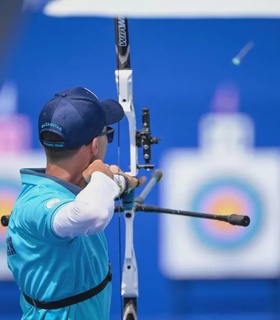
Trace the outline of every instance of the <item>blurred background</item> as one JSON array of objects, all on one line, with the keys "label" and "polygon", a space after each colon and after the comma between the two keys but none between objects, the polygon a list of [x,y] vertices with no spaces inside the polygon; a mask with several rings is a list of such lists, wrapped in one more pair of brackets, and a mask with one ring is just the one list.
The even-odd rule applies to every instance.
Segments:
[{"label": "blurred background", "polygon": [[[141,108],[150,107],[152,134],[162,139],[153,147],[152,162],[163,170],[164,176],[159,185],[151,191],[145,202],[170,208],[220,214],[240,213],[249,215],[252,223],[247,228],[228,225],[222,222],[160,214],[138,213],[135,219],[135,249],[139,271],[139,319],[164,319],[213,320],[219,319],[262,320],[280,320],[280,198],[280,125],[280,5],[273,1],[256,1],[252,9],[247,0],[231,3],[224,1],[196,1],[195,5],[176,0],[171,3],[154,0],[141,2],[111,1],[100,2],[91,1],[2,0],[0,7],[0,215],[9,213],[20,190],[19,167],[44,167],[45,161],[37,136],[37,118],[41,108],[57,91],[76,86],[87,86],[101,99],[117,97],[114,71],[116,67],[114,27],[114,16],[125,13],[129,18],[129,25],[135,108],[139,127],[141,127]],[[122,216],[117,214],[106,231],[114,275],[111,319],[121,319],[120,279],[123,256],[125,227]],[[5,250],[5,228],[0,225],[0,320],[20,320],[19,292],[6,265]],[[123,119],[120,130],[121,151],[119,160],[117,138],[110,148],[105,159],[110,163],[119,163],[124,170],[128,170],[129,147],[127,124]],[[149,177],[151,172],[143,173]]]}]

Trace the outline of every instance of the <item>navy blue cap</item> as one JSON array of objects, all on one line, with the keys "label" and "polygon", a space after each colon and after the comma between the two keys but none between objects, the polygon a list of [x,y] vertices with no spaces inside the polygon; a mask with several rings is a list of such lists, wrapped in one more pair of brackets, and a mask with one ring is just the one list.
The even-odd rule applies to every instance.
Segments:
[{"label": "navy blue cap", "polygon": [[[55,96],[49,101],[46,104],[40,112],[38,124],[39,138],[42,144],[46,147],[56,149],[73,149],[81,146],[87,144],[101,133],[104,127],[118,122],[123,118],[124,114],[123,108],[117,101],[109,99],[100,101],[95,94],[86,88],[78,87],[66,90],[55,94]],[[62,142],[55,142],[42,140],[41,134],[46,131],[55,133],[61,138]]]}]

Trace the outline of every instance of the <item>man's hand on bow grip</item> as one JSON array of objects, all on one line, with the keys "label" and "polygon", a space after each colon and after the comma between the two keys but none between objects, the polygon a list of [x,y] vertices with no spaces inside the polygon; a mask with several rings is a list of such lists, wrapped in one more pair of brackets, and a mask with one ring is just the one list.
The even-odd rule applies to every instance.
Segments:
[{"label": "man's hand on bow grip", "polygon": [[92,173],[95,172],[101,172],[103,173],[112,179],[113,179],[113,173],[110,169],[110,166],[107,164],[103,163],[103,161],[101,160],[96,160],[92,162],[86,170],[84,170],[83,175],[84,178],[87,183],[90,181]]},{"label": "man's hand on bow grip", "polygon": [[145,176],[137,177],[132,176],[122,171],[119,167],[115,165],[111,165],[110,168],[111,172],[114,174],[120,174],[127,178],[129,182],[129,186],[128,187],[129,189],[133,189],[137,187],[141,186],[145,183],[147,179]]}]

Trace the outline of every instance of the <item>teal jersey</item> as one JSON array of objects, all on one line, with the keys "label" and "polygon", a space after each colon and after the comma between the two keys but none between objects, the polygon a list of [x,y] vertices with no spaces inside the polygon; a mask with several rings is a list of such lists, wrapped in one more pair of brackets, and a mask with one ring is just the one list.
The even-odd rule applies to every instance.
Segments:
[{"label": "teal jersey", "polygon": [[[108,257],[107,242],[103,231],[89,236],[80,236],[73,238],[62,238],[56,235],[53,229],[53,220],[56,213],[61,207],[75,199],[81,188],[59,179],[46,174],[44,169],[21,169],[22,190],[14,206],[9,222],[7,237],[7,247],[8,265],[20,290],[33,299],[46,302],[57,301],[86,291],[96,286],[102,282],[108,273]],[[111,296],[111,282],[97,295],[89,299],[74,305],[54,310],[47,310],[36,308],[29,304],[21,294],[20,302],[24,320],[95,320],[104,320],[109,319]]]}]

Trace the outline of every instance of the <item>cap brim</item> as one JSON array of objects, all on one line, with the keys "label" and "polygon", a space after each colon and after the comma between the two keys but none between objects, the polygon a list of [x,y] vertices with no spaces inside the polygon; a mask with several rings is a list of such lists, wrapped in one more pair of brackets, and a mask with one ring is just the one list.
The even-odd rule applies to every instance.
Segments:
[{"label": "cap brim", "polygon": [[118,122],[122,119],[124,115],[124,111],[122,106],[117,101],[110,99],[106,99],[108,100],[104,100],[100,101],[101,104],[105,111],[106,115],[106,125],[110,125]]}]

